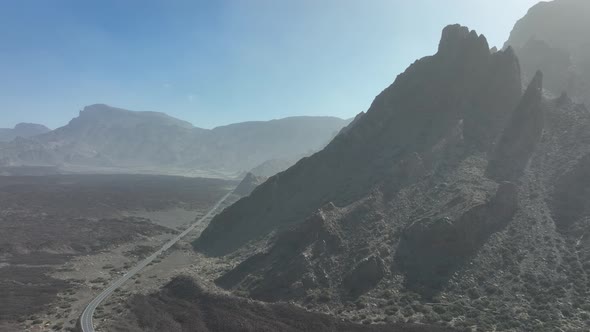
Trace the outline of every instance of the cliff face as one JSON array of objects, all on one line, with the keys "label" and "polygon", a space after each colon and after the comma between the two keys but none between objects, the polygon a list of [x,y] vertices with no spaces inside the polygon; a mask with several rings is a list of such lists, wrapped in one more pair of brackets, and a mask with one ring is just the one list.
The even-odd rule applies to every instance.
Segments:
[{"label": "cliff face", "polygon": [[459,25],[445,28],[437,54],[415,62],[375,99],[369,110],[358,117],[323,150],[303,160],[284,172],[270,178],[255,191],[217,216],[194,244],[196,249],[216,257],[236,252],[245,260],[216,280],[219,286],[265,301],[291,300],[311,308],[378,317],[395,321],[412,321],[494,330],[541,331],[555,329],[583,329],[589,310],[587,276],[590,272],[589,206],[586,156],[590,154],[590,112],[565,95],[553,100],[543,97],[543,74],[537,73],[522,93],[518,60],[511,48],[495,53],[489,51],[485,38]]}]

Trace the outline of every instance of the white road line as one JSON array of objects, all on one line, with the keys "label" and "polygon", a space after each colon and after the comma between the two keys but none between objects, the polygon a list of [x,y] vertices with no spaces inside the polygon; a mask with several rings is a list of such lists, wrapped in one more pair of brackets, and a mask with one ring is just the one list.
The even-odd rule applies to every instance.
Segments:
[{"label": "white road line", "polygon": [[111,284],[105,289],[87,305],[80,318],[81,327],[83,332],[95,332],[93,325],[93,314],[96,309],[105,299],[111,295],[114,290],[118,288],[137,273],[144,268],[163,252],[167,250],[190,232],[201,223],[212,216],[213,214],[226,199],[234,192],[232,191],[227,194],[210,209],[206,215],[202,217],[185,230],[180,234],[165,244],[157,251],[139,263],[137,265]]}]

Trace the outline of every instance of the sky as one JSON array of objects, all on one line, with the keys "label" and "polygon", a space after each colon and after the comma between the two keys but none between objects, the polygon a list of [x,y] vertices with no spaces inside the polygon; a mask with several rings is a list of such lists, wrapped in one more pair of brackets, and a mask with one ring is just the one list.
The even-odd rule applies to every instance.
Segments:
[{"label": "sky", "polygon": [[64,125],[87,105],[98,103],[139,111],[161,111],[204,128],[244,121],[272,119],[298,115],[326,115],[349,118],[367,109],[375,96],[394,81],[395,77],[417,59],[436,52],[442,29],[449,24],[459,23],[484,34],[491,45],[503,46],[514,24],[538,0],[185,0],[111,0],[91,1],[69,0],[1,0],[0,5],[0,127],[11,127],[20,122],[41,123],[53,128]]}]

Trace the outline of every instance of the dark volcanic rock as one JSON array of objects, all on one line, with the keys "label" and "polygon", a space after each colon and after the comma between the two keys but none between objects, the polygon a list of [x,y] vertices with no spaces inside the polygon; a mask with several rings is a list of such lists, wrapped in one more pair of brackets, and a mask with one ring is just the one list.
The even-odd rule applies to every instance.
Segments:
[{"label": "dark volcanic rock", "polygon": [[282,233],[273,241],[274,245],[266,252],[254,255],[243,262],[234,269],[217,279],[215,283],[222,287],[230,289],[248,289],[252,298],[268,301],[274,301],[281,299],[302,297],[303,295],[301,287],[314,288],[326,283],[324,267],[319,266],[314,268],[312,261],[324,255],[342,251],[343,242],[339,226],[332,221],[335,207],[329,203],[326,208],[319,211],[298,227],[290,231]]},{"label": "dark volcanic rock", "polygon": [[[160,292],[149,295],[135,295],[127,304],[131,311],[129,314],[117,317],[111,326],[107,327],[109,331],[144,332],[192,331],[207,332],[298,332],[310,331],[317,332],[341,331],[346,332],[447,332],[455,331],[455,329],[416,324],[384,324],[364,325],[345,322],[325,314],[312,313],[296,306],[285,304],[267,304],[226,295],[214,294],[202,292],[201,287],[188,277],[177,277],[164,287]],[[187,298],[187,294],[194,295]]]},{"label": "dark volcanic rock", "polygon": [[439,50],[436,55],[419,60],[398,77],[394,83],[377,96],[367,112],[354,121],[354,125],[341,133],[322,151],[302,160],[286,171],[271,178],[257,189],[255,193],[233,205],[215,218],[196,243],[196,247],[209,254],[222,255],[234,251],[249,241],[258,239],[277,229],[283,229],[303,220],[326,202],[331,201],[338,206],[346,205],[367,195],[378,183],[391,183],[387,190],[393,194],[406,183],[398,181],[401,172],[406,172],[409,168],[398,165],[400,160],[411,160],[414,153],[424,160],[429,160],[429,167],[434,170],[441,159],[432,157],[447,146],[458,130],[461,142],[484,150],[496,139],[517,103],[522,91],[517,59],[510,50],[491,54],[484,37],[457,25],[445,28]]},{"label": "dark volcanic rock", "polygon": [[552,212],[556,221],[558,228],[565,231],[576,222],[585,221],[584,218],[590,218],[590,155],[587,155],[580,159],[580,160],[572,170],[562,176],[559,180],[552,195]]},{"label": "dark volcanic rock", "polygon": [[378,256],[372,256],[362,260],[349,272],[344,277],[342,286],[353,294],[361,294],[375,287],[378,283],[386,275],[386,269],[383,260]]},{"label": "dark volcanic rock", "polygon": [[396,260],[406,275],[406,280],[410,287],[427,296],[432,296],[446,281],[448,277],[484,244],[491,234],[502,229],[510,222],[518,207],[516,186],[508,181],[500,184],[494,197],[486,203],[477,205],[468,210],[456,220],[446,217],[427,218],[417,221],[410,225],[403,235],[398,248]]},{"label": "dark volcanic rock", "polygon": [[499,180],[514,180],[521,176],[542,135],[544,123],[544,119],[542,103],[542,82],[543,76],[541,72],[537,72],[534,78],[529,85],[519,105],[516,109],[512,117],[510,124],[504,132],[491,160],[488,169],[488,174],[493,178]]},{"label": "dark volcanic rock", "polygon": [[[482,37],[457,25],[445,28],[438,53],[415,62],[374,100],[373,104],[323,150],[298,162],[295,166],[271,178],[251,194],[217,216],[194,246],[209,255],[224,255],[234,252],[245,260],[218,280],[220,285],[243,294],[276,301],[289,300],[313,309],[332,312],[340,317],[361,320],[412,320],[487,331],[530,331],[585,330],[590,312],[590,226],[588,174],[590,149],[590,111],[565,94],[551,101],[542,94],[542,75],[537,73],[523,96],[518,62],[512,49],[491,53]],[[322,206],[322,219],[316,214]]]}]

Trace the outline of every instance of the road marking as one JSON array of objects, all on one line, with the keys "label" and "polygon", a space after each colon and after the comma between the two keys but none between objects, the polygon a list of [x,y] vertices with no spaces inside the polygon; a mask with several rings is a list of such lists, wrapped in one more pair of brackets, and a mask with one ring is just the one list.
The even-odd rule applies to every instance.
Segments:
[{"label": "road marking", "polygon": [[207,214],[195,222],[180,234],[165,244],[157,251],[139,263],[121,277],[115,281],[105,289],[87,305],[80,318],[81,327],[83,332],[95,332],[93,325],[93,314],[96,309],[105,299],[111,295],[113,291],[119,287],[154,260],[158,256],[169,248],[190,232],[197,226],[207,219],[210,218],[219,207],[234,191],[230,191],[207,212]]}]

